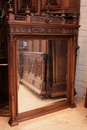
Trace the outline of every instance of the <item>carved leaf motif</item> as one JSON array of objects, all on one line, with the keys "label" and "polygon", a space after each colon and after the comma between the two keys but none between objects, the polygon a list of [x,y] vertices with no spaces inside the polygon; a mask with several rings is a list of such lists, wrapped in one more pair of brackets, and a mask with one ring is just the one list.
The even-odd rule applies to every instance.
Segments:
[{"label": "carved leaf motif", "polygon": [[32,4],[32,0],[22,0],[23,4],[23,5],[27,6],[31,6]]},{"label": "carved leaf motif", "polygon": [[57,0],[50,0],[50,4],[54,5],[57,4]]}]

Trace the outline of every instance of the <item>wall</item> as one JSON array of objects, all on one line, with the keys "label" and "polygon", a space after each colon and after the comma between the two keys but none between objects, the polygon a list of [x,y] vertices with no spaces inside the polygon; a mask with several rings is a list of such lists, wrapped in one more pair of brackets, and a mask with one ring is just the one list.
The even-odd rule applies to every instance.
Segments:
[{"label": "wall", "polygon": [[79,49],[77,52],[77,57],[76,68],[75,83],[75,89],[77,94],[75,95],[82,98],[85,98],[85,96],[87,85],[87,0],[81,0],[81,4],[80,7],[81,5],[80,12],[80,23],[78,23],[82,26],[79,28],[79,31],[78,44],[80,48]]}]

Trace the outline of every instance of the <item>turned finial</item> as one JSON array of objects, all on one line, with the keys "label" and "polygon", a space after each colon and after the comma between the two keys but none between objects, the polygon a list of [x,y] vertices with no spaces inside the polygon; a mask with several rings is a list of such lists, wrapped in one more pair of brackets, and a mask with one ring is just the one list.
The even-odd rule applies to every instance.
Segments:
[{"label": "turned finial", "polygon": [[26,15],[30,15],[30,11],[28,5],[26,8],[25,14],[26,12]]},{"label": "turned finial", "polygon": [[10,3],[9,5],[8,13],[9,11],[9,13],[13,13],[13,9]]},{"label": "turned finial", "polygon": [[64,17],[65,17],[65,11],[63,9],[62,12],[61,16]]},{"label": "turned finial", "polygon": [[9,14],[8,17],[8,21],[14,21],[14,18],[13,9],[10,3],[9,5],[9,9],[8,10]]},{"label": "turned finial", "polygon": [[25,14],[26,12],[26,21],[29,22],[30,22],[30,16],[31,18],[30,14],[31,16],[29,8],[27,5],[26,9]]}]

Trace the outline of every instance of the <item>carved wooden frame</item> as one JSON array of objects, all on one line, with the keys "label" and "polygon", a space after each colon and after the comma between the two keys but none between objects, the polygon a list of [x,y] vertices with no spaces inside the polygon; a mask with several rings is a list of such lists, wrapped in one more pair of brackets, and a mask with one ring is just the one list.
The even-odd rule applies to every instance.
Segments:
[{"label": "carved wooden frame", "polygon": [[[75,107],[74,100],[74,81],[75,67],[75,63],[76,51],[77,43],[76,38],[77,40],[78,30],[79,26],[77,24],[76,19],[73,19],[73,22],[69,23],[62,17],[50,17],[48,14],[47,16],[42,18],[42,16],[29,16],[27,13],[26,17],[21,16],[21,18],[17,16],[16,16],[10,11],[8,18],[8,67],[9,85],[9,99],[10,117],[9,124],[12,126],[14,126],[18,124],[20,122],[29,119],[33,118],[50,113],[69,107]],[[30,39],[34,40],[41,39],[52,40],[56,39],[56,40],[60,39],[64,39],[68,40],[68,68],[67,93],[67,101],[58,102],[51,105],[40,108],[26,112],[20,113],[19,115],[18,110],[17,91],[17,64],[16,50],[17,40],[19,39],[23,39],[21,40]],[[38,20],[41,19],[40,21]]]}]

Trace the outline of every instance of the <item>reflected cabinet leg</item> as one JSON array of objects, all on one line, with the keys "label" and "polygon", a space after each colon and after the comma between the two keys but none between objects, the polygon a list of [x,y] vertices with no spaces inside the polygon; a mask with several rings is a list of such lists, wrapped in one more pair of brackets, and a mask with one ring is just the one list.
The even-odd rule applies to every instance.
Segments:
[{"label": "reflected cabinet leg", "polygon": [[85,103],[84,105],[87,109],[87,89],[86,92]]}]

